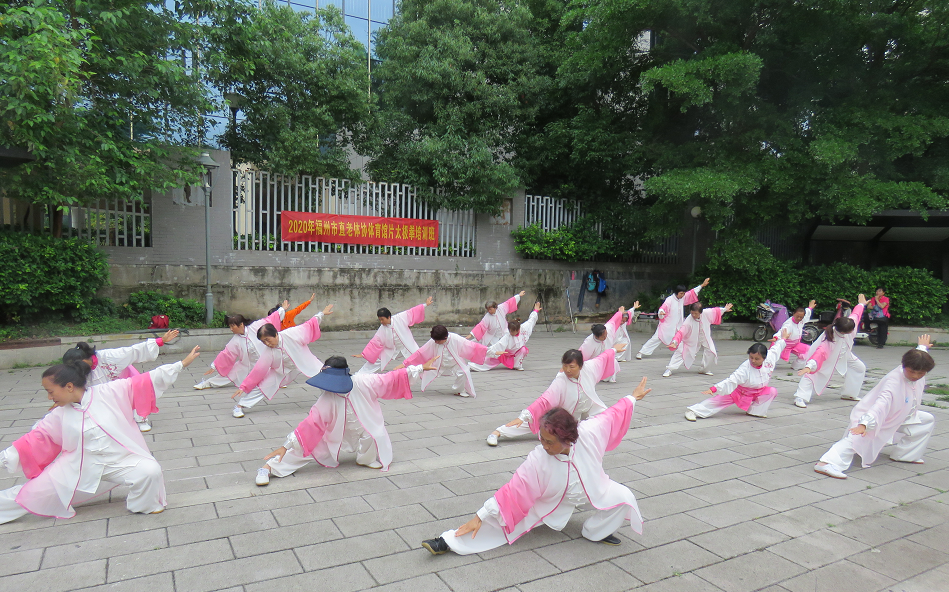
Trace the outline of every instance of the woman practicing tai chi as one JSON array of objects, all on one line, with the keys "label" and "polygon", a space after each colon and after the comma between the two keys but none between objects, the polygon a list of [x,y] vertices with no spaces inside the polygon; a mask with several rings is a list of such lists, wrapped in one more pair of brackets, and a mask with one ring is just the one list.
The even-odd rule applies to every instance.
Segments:
[{"label": "woman practicing tai chi", "polygon": [[72,507],[122,484],[129,488],[126,504],[129,511],[140,513],[160,513],[166,504],[161,467],[151,454],[133,417],[134,411],[144,418],[157,410],[156,401],[174,382],[180,372],[197,358],[199,348],[195,347],[183,361],[161,366],[149,372],[93,386],[87,384],[90,368],[87,364],[76,361],[51,367],[42,374],[42,384],[54,406],[32,429],[0,454],[0,464],[12,474],[21,468],[28,481],[0,492],[0,523],[6,523],[28,513],[55,518],[70,518],[76,514]]},{"label": "woman practicing tai chi", "polygon": [[[284,313],[283,306],[265,317],[253,322],[239,314],[225,316],[225,321],[233,335],[222,351],[214,359],[204,376],[215,374],[192,387],[197,390],[226,386],[230,384],[239,385],[246,377],[258,359],[264,346],[257,337],[258,330],[266,324],[281,326]],[[258,391],[251,394],[257,403],[263,396]],[[289,306],[288,300],[283,305]]]},{"label": "woman practicing tai chi", "polygon": [[777,390],[769,385],[777,360],[785,348],[787,331],[783,330],[780,336],[768,351],[761,343],[754,343],[748,350],[748,359],[726,379],[704,391],[704,395],[717,395],[686,409],[685,418],[689,421],[694,421],[698,418],[707,418],[734,404],[751,416],[765,418],[770,404],[777,395]]},{"label": "woman practicing tai chi", "polygon": [[632,361],[631,340],[628,331],[628,326],[634,322],[635,318],[635,311],[639,306],[639,301],[636,301],[630,309],[626,313],[627,318],[624,322],[622,319],[616,334],[615,343],[625,345],[625,350],[616,357],[618,362]]},{"label": "woman practicing tai chi", "polygon": [[[591,334],[587,336],[579,348],[585,360],[594,358],[614,347],[617,342],[617,332],[622,325],[625,308],[621,306],[606,324],[595,324],[591,326]],[[619,366],[615,365],[613,373],[602,380],[616,383],[616,375],[619,371]],[[625,350],[625,346],[619,349],[614,349],[614,354],[618,359]],[[634,306],[638,305],[638,301]]]},{"label": "woman practicing tai chi", "polygon": [[814,467],[816,472],[840,479],[847,479],[845,471],[849,468],[855,453],[861,455],[863,468],[868,468],[876,459],[882,449],[889,444],[895,444],[890,454],[890,459],[899,462],[922,464],[926,447],[934,427],[934,416],[919,409],[925,389],[925,375],[935,367],[935,362],[927,351],[931,343],[930,335],[923,335],[919,337],[917,349],[907,351],[902,357],[901,365],[888,373],[851,411],[849,427],[843,438],[831,447]]},{"label": "woman practicing tai chi", "polygon": [[645,356],[651,355],[660,344],[668,346],[684,321],[684,307],[697,302],[699,292],[710,283],[710,278],[706,278],[702,284],[687,292],[684,285],[677,286],[675,292],[665,299],[658,312],[659,324],[655,334],[645,343],[637,354],[635,359],[640,360]]},{"label": "woman practicing tai chi", "polygon": [[628,520],[633,531],[642,534],[642,518],[634,495],[627,487],[609,479],[603,468],[603,455],[618,446],[629,429],[635,403],[649,393],[644,376],[636,389],[607,410],[579,423],[568,410],[561,408],[550,409],[540,418],[539,445],[530,453],[509,482],[488,499],[474,517],[458,529],[446,531],[439,537],[421,542],[422,546],[437,556],[450,551],[463,555],[483,552],[506,544],[512,544],[523,535],[542,523],[557,531],[564,528],[575,510],[591,508],[597,511],[585,521],[581,533],[587,540],[618,546],[622,542],[614,533]]},{"label": "woman practicing tai chi", "polygon": [[545,392],[527,408],[523,410],[517,418],[498,428],[487,437],[487,445],[497,446],[499,436],[514,437],[530,434],[536,435],[539,430],[538,419],[551,409],[558,407],[565,409],[578,421],[602,412],[607,408],[595,391],[595,386],[599,381],[615,372],[615,352],[622,345],[616,345],[613,350],[609,350],[590,360],[584,361],[582,353],[576,349],[567,350],[562,357],[562,371],[558,373]]},{"label": "woman practicing tai chi", "polygon": [[257,472],[256,483],[260,487],[269,484],[270,476],[286,477],[313,460],[327,468],[338,467],[340,452],[355,452],[357,465],[387,471],[393,457],[391,441],[386,430],[379,399],[412,399],[409,378],[416,378],[423,370],[432,368],[431,361],[424,366],[412,366],[382,374],[360,373],[351,376],[345,357],[332,355],[318,374],[308,379],[306,383],[323,391],[306,418],[288,436],[282,446],[264,458],[268,462]]},{"label": "woman practicing tai chi", "polygon": [[702,365],[699,370],[700,374],[712,376],[710,368],[713,364],[717,364],[717,351],[711,335],[711,325],[720,324],[724,314],[731,311],[732,307],[731,303],[726,304],[724,308],[718,307],[703,310],[702,303],[693,303],[690,308],[690,313],[669,344],[669,349],[675,349],[673,355],[662,376],[668,377],[683,364],[688,370],[701,352],[702,356]]},{"label": "woman practicing tai chi", "polygon": [[284,330],[296,326],[295,318],[299,314],[311,304],[316,294],[312,293],[310,298],[293,309],[289,309],[289,301],[285,299],[282,304],[275,307],[268,311],[268,316],[283,309],[285,312],[280,324],[279,330]]},{"label": "woman practicing tai chi", "polygon": [[503,337],[487,349],[485,364],[469,364],[471,369],[477,371],[487,371],[501,365],[513,370],[523,371],[523,361],[529,351],[526,346],[538,319],[538,312],[542,310],[540,302],[536,302],[528,320],[522,323],[518,320],[508,321],[507,333]]},{"label": "woman practicing tai chi", "polygon": [[376,333],[360,354],[354,354],[353,357],[360,357],[367,360],[357,373],[372,373],[379,372],[385,369],[386,365],[400,354],[406,359],[418,350],[418,346],[411,332],[410,327],[425,320],[425,309],[433,303],[433,299],[430,295],[424,303],[397,314],[393,316],[387,307],[378,309],[377,314],[380,326]]},{"label": "woman practicing tai chi", "polygon": [[507,326],[506,315],[517,311],[520,299],[526,292],[522,291],[499,305],[496,301],[485,302],[486,313],[482,319],[472,330],[466,338],[473,339],[486,347],[492,345],[504,336]]},{"label": "woman practicing tai chi", "polygon": [[469,367],[469,363],[483,364],[487,350],[485,346],[473,341],[469,341],[456,334],[450,333],[443,325],[435,325],[430,332],[431,339],[395,369],[407,366],[424,364],[428,360],[435,360],[433,368],[424,370],[421,377],[421,390],[425,391],[430,383],[438,376],[455,376],[451,393],[463,397],[477,397],[471,376]]},{"label": "woman practicing tai chi", "polygon": [[[810,320],[816,304],[816,300],[811,300],[807,307],[798,307],[791,316],[784,323],[779,331],[775,333],[772,341],[776,339],[785,331],[787,331],[786,346],[781,355],[781,360],[791,363],[794,370],[800,370],[804,364],[809,345],[802,342],[803,329]],[[791,362],[790,357],[794,353],[795,359]]]},{"label": "woman practicing tai chi", "polygon": [[806,408],[813,394],[821,395],[832,377],[835,371],[844,377],[844,383],[841,393],[841,399],[858,401],[866,370],[864,363],[853,354],[854,332],[867,301],[861,293],[858,297],[859,304],[854,309],[849,317],[840,317],[825,328],[824,332],[809,348],[806,365],[797,373],[802,377],[794,396],[794,404],[800,408]]},{"label": "woman practicing tai chi", "polygon": [[259,358],[252,369],[231,398],[240,397],[232,412],[233,417],[238,418],[244,417],[244,410],[253,406],[265,396],[270,401],[280,388],[289,384],[302,374],[309,378],[319,373],[324,364],[309,350],[308,345],[320,338],[320,323],[323,318],[332,313],[333,304],[330,304],[303,324],[278,332],[275,326],[268,323],[258,329],[257,337],[264,346],[261,350]]},{"label": "woman practicing tai chi", "polygon": [[[131,346],[97,351],[96,347],[81,341],[73,348],[63,354],[63,363],[68,364],[80,361],[90,366],[91,371],[86,381],[87,387],[95,386],[122,378],[129,378],[140,374],[133,364],[153,361],[158,358],[160,347],[174,340],[180,334],[177,329],[168,330],[161,338],[147,340]],[[140,432],[149,432],[152,428],[150,421],[136,414],[135,419]]]}]

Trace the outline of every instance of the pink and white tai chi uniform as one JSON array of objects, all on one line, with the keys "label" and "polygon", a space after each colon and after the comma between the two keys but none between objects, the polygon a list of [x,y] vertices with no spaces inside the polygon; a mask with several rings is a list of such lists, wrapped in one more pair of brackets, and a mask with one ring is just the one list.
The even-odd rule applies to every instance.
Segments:
[{"label": "pink and white tai chi uniform", "polygon": [[529,352],[526,346],[538,319],[537,311],[532,311],[527,321],[521,324],[519,333],[516,337],[511,335],[508,329],[500,339],[487,349],[485,364],[469,364],[471,369],[477,371],[488,371],[500,365],[516,370],[523,370],[523,360]]},{"label": "pink and white tai chi uniform", "polygon": [[[94,386],[106,383],[117,379],[134,377],[140,373],[132,364],[158,360],[159,348],[164,345],[162,338],[148,340],[128,347],[99,350],[93,355],[91,371],[87,379],[87,386]],[[141,423],[145,420],[136,413],[134,417],[137,423]]]},{"label": "pink and white tai chi uniform", "polygon": [[511,480],[486,501],[477,514],[483,522],[474,539],[469,533],[457,538],[452,529],[440,535],[453,551],[462,555],[480,553],[513,542],[542,523],[557,531],[565,527],[576,509],[597,511],[583,523],[582,535],[589,540],[599,541],[613,534],[628,520],[634,532],[642,534],[642,518],[634,495],[627,487],[610,479],[603,469],[603,455],[618,446],[629,429],[635,401],[628,395],[605,411],[580,423],[578,428],[579,438],[567,454],[551,456],[539,444],[527,457],[514,474]]},{"label": "pink and white tai chi uniform", "polygon": [[[795,322],[793,316],[787,319],[779,330],[775,333],[774,338],[780,337],[783,331],[787,331],[786,347],[783,352],[780,359],[786,362],[790,361],[794,370],[799,370],[803,368],[809,346],[801,341],[803,329],[810,320],[812,315],[812,309],[807,308],[805,314],[800,323]],[[795,358],[792,362],[790,358],[791,354],[795,354]]]},{"label": "pink and white tai chi uniform", "polygon": [[251,407],[265,397],[270,401],[280,388],[289,384],[302,374],[309,378],[319,373],[324,364],[310,350],[308,345],[320,338],[320,322],[324,315],[321,311],[304,323],[278,332],[278,347],[272,348],[263,345],[259,359],[239,387],[243,393],[238,402],[239,407]]},{"label": "pink and white tai chi uniform", "polygon": [[[257,333],[260,327],[266,324],[272,324],[279,332],[285,309],[281,308],[265,317],[245,326],[243,334],[234,334],[221,352],[216,356],[210,367],[218,373],[195,385],[198,389],[225,386],[229,384],[240,385],[250,372],[260,356],[260,352],[267,347],[257,339]],[[258,390],[248,400],[253,399],[255,403],[262,399],[263,395]]]},{"label": "pink and white tai chi uniform", "polygon": [[615,356],[608,351],[590,360],[585,361],[576,380],[570,378],[563,372],[559,372],[543,394],[517,416],[523,423],[519,426],[500,426],[496,429],[502,436],[513,437],[539,433],[539,419],[550,409],[560,407],[570,412],[576,420],[581,421],[604,411],[606,407],[595,391],[596,383],[615,372]]},{"label": "pink and white tai chi uniform", "polygon": [[[903,372],[903,367],[899,366],[887,374],[851,411],[849,424],[843,438],[830,448],[819,460],[832,465],[839,471],[845,471],[850,467],[855,453],[861,456],[863,468],[867,468],[874,462],[882,449],[889,444],[896,444],[889,455],[892,460],[906,462],[916,462],[922,459],[934,427],[934,415],[919,409],[926,382],[925,378],[915,381],[908,380]],[[848,430],[858,425],[866,425],[866,434],[853,436]],[[926,346],[920,346],[916,349],[927,350]]]},{"label": "pink and white tai chi uniform", "polygon": [[703,286],[699,285],[685,294],[680,300],[674,293],[667,297],[658,312],[659,324],[655,333],[640,349],[639,354],[645,355],[651,355],[660,344],[669,346],[684,320],[689,315],[684,313],[684,308],[698,301],[698,295]]},{"label": "pink and white tai chi uniform", "polygon": [[489,346],[500,340],[507,331],[507,315],[517,310],[521,297],[516,295],[506,301],[499,304],[494,315],[486,312],[482,319],[471,331],[477,342],[485,346]]},{"label": "pink and white tai chi uniform", "polygon": [[[623,323],[622,313],[617,311],[605,324],[607,334],[605,339],[601,341],[596,338],[592,333],[586,337],[579,349],[583,356],[584,361],[594,358],[606,351],[611,350],[618,361],[622,353],[612,349],[617,342],[618,332]],[[616,376],[620,370],[619,365],[614,365],[614,372],[602,380],[609,382],[616,382]]]},{"label": "pink and white tai chi uniform", "polygon": [[673,338],[678,345],[667,367],[668,371],[675,370],[684,364],[686,369],[690,369],[694,361],[702,354],[702,365],[698,372],[707,372],[713,364],[717,364],[717,351],[711,335],[711,326],[720,324],[723,316],[723,307],[705,308],[697,321],[690,313]]},{"label": "pink and white tai chi uniform", "polygon": [[410,327],[425,320],[425,310],[426,306],[424,303],[392,316],[389,325],[381,325],[374,336],[366,346],[361,354],[366,361],[357,373],[373,373],[382,371],[386,365],[400,354],[406,359],[418,350],[418,346],[411,332]]},{"label": "pink and white tai chi uniform", "polygon": [[631,340],[628,331],[628,326],[634,322],[635,317],[634,310],[626,311],[627,318],[625,322],[621,322],[617,332],[615,344],[621,344],[626,345],[626,349],[622,352],[617,352],[616,356],[618,362],[631,361],[632,357]]},{"label": "pink and white tai chi uniform", "polygon": [[174,382],[183,367],[180,361],[125,379],[120,379],[86,388],[80,402],[55,408],[37,423],[32,430],[0,453],[0,462],[11,474],[21,469],[29,481],[0,492],[0,523],[8,522],[28,513],[57,518],[70,518],[75,515],[73,505],[81,503],[120,485],[128,486],[127,507],[130,512],[150,513],[162,510],[166,504],[165,489],[160,465],[151,454],[133,418],[133,410],[143,417],[157,411],[156,401]]},{"label": "pink and white tai chi uniform", "polygon": [[379,399],[411,399],[410,378],[415,379],[422,373],[422,366],[412,366],[382,374],[358,373],[352,376],[353,390],[342,395],[324,390],[306,417],[287,438],[283,446],[288,450],[281,460],[272,459],[267,462],[273,476],[282,477],[290,475],[313,460],[327,468],[338,467],[340,452],[355,452],[358,465],[369,465],[378,460],[382,465],[382,471],[388,471],[393,458],[392,446],[386,427]]},{"label": "pink and white tai chi uniform", "polygon": [[772,346],[760,367],[753,366],[749,360],[745,360],[728,378],[711,387],[712,392],[717,395],[689,407],[697,417],[707,418],[733,404],[752,416],[767,417],[768,408],[777,394],[777,388],[768,386],[778,359],[785,347],[785,340],[778,339]]},{"label": "pink and white tai chi uniform", "polygon": [[[856,331],[843,335],[835,331],[834,341],[826,341],[824,333],[812,344],[808,351],[805,366],[813,372],[803,376],[795,393],[795,400],[800,399],[806,403],[810,401],[813,394],[821,395],[835,372],[844,377],[844,383],[841,393],[841,398],[858,400],[866,372],[866,365],[852,352]],[[859,324],[864,305],[857,305],[850,316],[855,323]]]},{"label": "pink and white tai chi uniform", "polygon": [[455,376],[451,391],[464,397],[477,397],[471,376],[469,367],[469,363],[483,364],[487,351],[486,347],[477,342],[468,340],[454,333],[449,333],[448,338],[444,344],[439,344],[431,339],[403,362],[406,366],[421,365],[434,358],[439,358],[434,362],[435,370],[424,371],[421,376],[421,390],[425,391],[430,383],[438,376]]}]

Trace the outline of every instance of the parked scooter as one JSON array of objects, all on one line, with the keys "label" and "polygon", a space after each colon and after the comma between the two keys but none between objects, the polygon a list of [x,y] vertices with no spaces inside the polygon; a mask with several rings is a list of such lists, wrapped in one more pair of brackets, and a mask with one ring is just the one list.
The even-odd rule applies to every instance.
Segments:
[{"label": "parked scooter", "polygon": [[[834,322],[837,318],[849,316],[852,312],[852,306],[850,302],[845,299],[837,298],[837,306],[835,311],[821,311],[817,324],[818,334],[814,336],[814,340],[824,328]],[[876,328],[874,323],[872,340],[870,333],[863,330],[859,321],[854,336],[855,340],[866,339],[871,339],[871,343],[875,344],[876,340],[875,332]]]},{"label": "parked scooter", "polygon": [[770,339],[773,334],[777,332],[789,317],[787,307],[783,305],[767,301],[758,305],[756,309],[756,317],[760,324],[755,330],[753,335],[753,339],[758,342],[764,342]]}]

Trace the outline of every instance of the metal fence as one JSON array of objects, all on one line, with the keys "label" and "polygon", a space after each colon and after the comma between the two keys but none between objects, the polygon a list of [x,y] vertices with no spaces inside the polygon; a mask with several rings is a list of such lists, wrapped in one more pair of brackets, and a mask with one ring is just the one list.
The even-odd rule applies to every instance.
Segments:
[{"label": "metal fence", "polygon": [[[433,210],[423,198],[428,190],[420,191],[410,185],[369,182],[354,184],[347,180],[308,176],[288,177],[264,171],[233,170],[234,190],[233,224],[234,250],[241,250],[430,256],[474,257],[476,253],[476,222],[474,211]],[[377,216],[432,220],[439,221],[439,241],[437,247],[408,247],[301,241],[283,241],[281,237],[281,212],[288,211],[345,215]]]},{"label": "metal fence", "polygon": [[[86,206],[65,207],[63,211],[62,237],[78,237],[90,240],[99,246],[122,247],[151,247],[151,199],[148,195],[142,202],[124,202],[117,200],[101,200]],[[49,233],[53,225],[56,206],[32,204],[3,197],[0,201],[0,222],[3,228],[16,231]]]}]

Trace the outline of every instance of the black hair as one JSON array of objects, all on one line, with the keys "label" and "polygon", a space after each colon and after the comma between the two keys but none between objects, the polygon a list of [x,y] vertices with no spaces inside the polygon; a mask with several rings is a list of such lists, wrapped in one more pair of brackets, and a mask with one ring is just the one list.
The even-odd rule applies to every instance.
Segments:
[{"label": "black hair", "polygon": [[883,286],[879,286],[878,284],[875,291],[879,291],[881,290],[885,292],[885,288]]},{"label": "black hair", "polygon": [[430,334],[432,340],[439,341],[443,340],[448,339],[449,333],[446,327],[442,325],[436,325],[432,327]]},{"label": "black hair", "polygon": [[386,318],[391,318],[392,315],[389,309],[385,307],[382,307],[377,310],[377,317]]},{"label": "black hair", "polygon": [[687,286],[683,285],[680,284],[675,287],[675,293],[677,294],[681,292],[687,292],[688,290]]},{"label": "black hair", "polygon": [[333,355],[324,362],[324,367],[337,368],[348,368],[348,363],[345,357],[337,355]]},{"label": "black hair", "polygon": [[231,315],[225,315],[225,324],[228,326],[233,326],[244,325],[248,324],[248,319],[240,314],[235,314]]},{"label": "black hair", "polygon": [[763,357],[767,357],[767,348],[763,344],[759,343],[754,343],[747,351],[748,354],[757,354]]},{"label": "black hair", "polygon": [[854,321],[848,317],[839,317],[834,322],[827,326],[824,330],[825,339],[830,342],[834,342],[834,328],[838,332],[845,335],[854,331],[855,327]]},{"label": "black hair", "polygon": [[65,352],[62,359],[64,364],[75,362],[79,362],[84,360],[91,359],[96,353],[96,347],[84,342],[78,342],[76,346],[70,349]]},{"label": "black hair", "polygon": [[605,334],[607,330],[605,324],[595,324],[591,326],[591,332],[597,339]]},{"label": "black hair", "polygon": [[487,301],[485,304],[485,308],[486,310],[492,308],[493,308],[497,309],[498,305],[499,304],[495,301]]},{"label": "black hair", "polygon": [[258,329],[257,334],[258,340],[262,340],[263,336],[272,337],[276,338],[278,332],[275,326],[270,323],[266,323]]},{"label": "black hair", "polygon": [[281,305],[277,305],[268,311],[267,316],[269,316],[281,308]]},{"label": "black hair", "polygon": [[582,368],[584,362],[582,353],[578,350],[574,349],[570,349],[565,352],[562,357],[561,363],[565,365],[572,362],[577,364],[578,366]]},{"label": "black hair", "polygon": [[935,362],[929,353],[918,349],[911,349],[902,356],[902,366],[911,370],[927,372],[931,371],[935,366]]},{"label": "black hair", "polygon": [[521,323],[520,319],[516,319],[508,321],[508,331],[519,332],[521,327]]},{"label": "black hair", "polygon": [[703,309],[703,304],[700,302],[696,302],[692,304],[691,303],[689,310],[692,311],[696,311],[701,312]]},{"label": "black hair", "polygon": [[52,377],[53,382],[60,387],[64,387],[70,383],[79,388],[84,388],[91,370],[89,365],[81,361],[70,362],[54,365],[43,372],[42,378]]},{"label": "black hair", "polygon": [[806,313],[807,309],[806,307],[800,306],[795,309],[793,314],[795,314],[799,312]]}]

